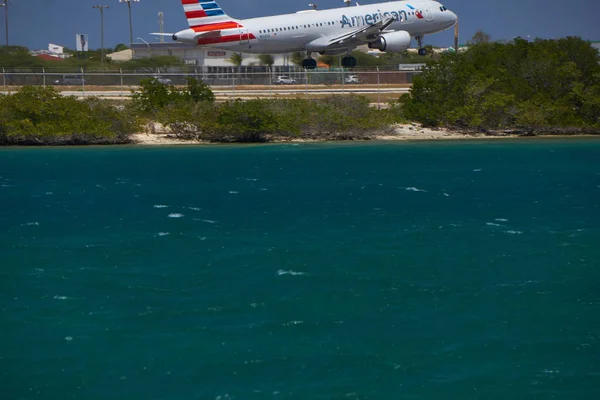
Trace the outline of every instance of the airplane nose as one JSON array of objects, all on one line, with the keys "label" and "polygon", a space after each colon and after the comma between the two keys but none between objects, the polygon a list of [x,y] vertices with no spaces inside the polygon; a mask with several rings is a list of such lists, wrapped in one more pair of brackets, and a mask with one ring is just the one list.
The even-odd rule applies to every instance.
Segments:
[{"label": "airplane nose", "polygon": [[458,16],[453,12],[448,10],[448,17],[449,22],[452,22],[452,25],[456,24],[456,23],[458,20]]}]

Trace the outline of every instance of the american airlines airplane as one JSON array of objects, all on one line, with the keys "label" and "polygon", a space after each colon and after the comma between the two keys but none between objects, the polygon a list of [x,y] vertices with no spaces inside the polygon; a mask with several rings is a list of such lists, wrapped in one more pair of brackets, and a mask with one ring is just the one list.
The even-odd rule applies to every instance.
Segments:
[{"label": "american airlines airplane", "polygon": [[356,66],[356,59],[349,54],[356,47],[366,44],[372,49],[377,49],[383,52],[402,52],[409,48],[414,36],[419,46],[419,55],[426,55],[428,51],[423,46],[423,39],[425,35],[447,30],[456,24],[458,16],[437,1],[419,0],[396,1],[366,5],[323,10],[310,9],[290,14],[240,20],[229,17],[215,0],[181,0],[190,28],[169,35],[176,41],[221,49],[247,53],[270,54],[277,53],[306,52],[307,58],[303,60],[302,66],[307,69],[316,69],[317,61],[311,57],[313,53],[332,55],[347,55],[342,58],[342,67],[352,67]]}]

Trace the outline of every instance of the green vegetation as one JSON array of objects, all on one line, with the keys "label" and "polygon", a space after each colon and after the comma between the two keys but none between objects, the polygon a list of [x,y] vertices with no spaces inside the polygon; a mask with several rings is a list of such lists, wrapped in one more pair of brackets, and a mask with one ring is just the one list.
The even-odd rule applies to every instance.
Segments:
[{"label": "green vegetation", "polygon": [[152,115],[158,111],[168,106],[179,107],[184,107],[187,103],[208,102],[214,102],[215,96],[208,86],[203,83],[192,78],[187,78],[187,87],[182,89],[160,83],[156,78],[149,78],[141,81],[140,86],[140,91],[132,94],[132,109],[138,114]]},{"label": "green vegetation", "polygon": [[377,110],[370,106],[366,98],[358,96],[334,96],[319,100],[289,99],[282,100],[257,99],[245,101],[237,100],[223,103],[201,102],[168,105],[155,113],[154,120],[163,124],[177,137],[187,139],[197,139],[220,142],[264,142],[276,139],[291,139],[295,138],[336,140],[355,139],[369,139],[373,134],[385,131],[395,122],[399,121],[398,114],[387,110]]},{"label": "green vegetation", "polygon": [[[502,131],[524,132],[595,133],[600,132],[600,55],[588,42],[572,37],[556,40],[537,40],[533,42],[517,39],[509,43],[490,43],[484,33],[480,33],[476,43],[465,52],[446,54],[429,60],[424,72],[415,76],[412,91],[382,111],[371,107],[368,99],[360,96],[334,96],[322,99],[270,99],[238,100],[216,103],[214,94],[204,82],[189,78],[184,89],[164,84],[154,78],[143,80],[139,91],[133,94],[131,103],[115,105],[109,101],[94,98],[81,101],[73,97],[65,97],[52,88],[26,86],[13,95],[0,95],[0,144],[94,144],[129,143],[131,134],[141,130],[142,123],[155,122],[163,124],[174,137],[220,142],[262,142],[295,138],[325,140],[367,139],[387,131],[397,122],[416,121],[429,126],[447,126],[469,131],[493,132]],[[17,47],[3,49],[6,60],[28,56]]]},{"label": "green vegetation", "polygon": [[21,144],[52,145],[75,144],[104,144],[125,143],[129,142],[129,135],[139,130],[136,118],[132,118],[125,110],[114,107],[107,101],[92,98],[84,101],[80,101],[73,97],[65,97],[51,87],[38,87],[26,86],[14,95],[0,95],[0,144],[7,145]]},{"label": "green vegetation", "polygon": [[424,72],[415,77],[411,93],[401,97],[406,117],[430,126],[444,125],[483,131],[506,129],[516,129],[531,133],[542,130],[547,131],[561,128],[573,131],[600,128],[600,58],[598,52],[587,42],[574,36],[557,40],[536,40],[532,43],[520,38],[506,44],[481,42],[471,47],[464,53],[443,55],[440,60],[429,63]]}]

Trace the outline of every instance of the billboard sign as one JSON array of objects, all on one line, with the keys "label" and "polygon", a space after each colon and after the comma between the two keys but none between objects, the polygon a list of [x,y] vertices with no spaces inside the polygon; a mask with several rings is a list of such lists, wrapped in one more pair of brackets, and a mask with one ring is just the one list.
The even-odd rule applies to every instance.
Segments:
[{"label": "billboard sign", "polygon": [[85,52],[89,50],[88,39],[88,35],[86,34],[76,34],[76,50],[81,52]]}]

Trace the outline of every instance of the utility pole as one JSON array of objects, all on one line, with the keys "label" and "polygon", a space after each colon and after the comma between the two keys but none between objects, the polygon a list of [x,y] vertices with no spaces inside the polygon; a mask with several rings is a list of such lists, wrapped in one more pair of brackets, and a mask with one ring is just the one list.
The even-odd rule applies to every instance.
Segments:
[{"label": "utility pole", "polygon": [[95,5],[91,6],[95,9],[99,9],[100,10],[101,18],[101,63],[104,62],[104,30],[103,25],[104,27],[103,18],[103,10],[109,8],[109,6],[107,5]]},{"label": "utility pole", "polygon": [[0,7],[4,7],[5,9],[5,33],[6,45],[8,48],[9,44],[9,37],[8,10],[8,0],[4,0],[2,1],[4,2],[0,3]]},{"label": "utility pole", "polygon": [[126,3],[128,7],[129,15],[130,38],[130,48],[132,47],[133,41],[132,21],[131,7],[131,3],[133,2],[138,3],[141,1],[139,0],[119,0],[120,3]]},{"label": "utility pole", "polygon": [[159,12],[158,14],[159,22],[159,28],[160,28],[159,32],[161,33],[160,38],[160,43],[164,43],[164,35],[162,35],[164,32],[164,14],[163,12]]}]

